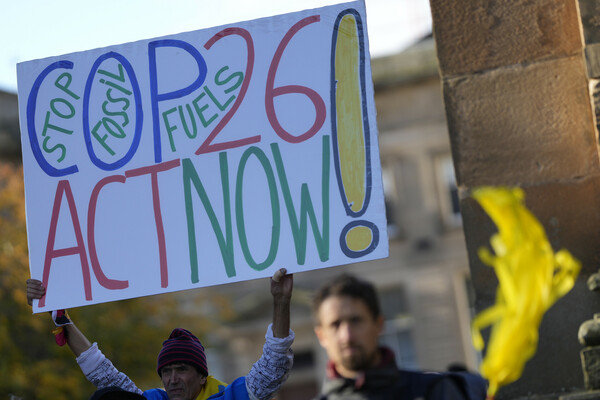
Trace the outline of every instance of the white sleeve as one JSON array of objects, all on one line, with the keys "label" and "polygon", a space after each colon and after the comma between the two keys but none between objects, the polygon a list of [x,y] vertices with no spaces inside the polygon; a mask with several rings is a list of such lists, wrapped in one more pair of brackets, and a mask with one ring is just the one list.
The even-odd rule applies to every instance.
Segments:
[{"label": "white sleeve", "polygon": [[294,338],[294,332],[290,329],[289,334],[286,338],[277,338],[273,336],[272,327],[270,323],[265,336],[265,342],[262,355],[258,361],[254,363],[250,371],[246,377],[246,386],[250,400],[261,400],[270,399],[274,393],[278,391],[281,385],[286,381],[293,364],[293,352],[291,348]]},{"label": "white sleeve", "polygon": [[99,389],[109,386],[117,386],[125,390],[136,393],[141,394],[143,393],[128,376],[116,369],[110,360],[109,361],[98,348],[97,343],[94,343],[91,347],[82,353],[76,359],[77,362],[87,379]]}]

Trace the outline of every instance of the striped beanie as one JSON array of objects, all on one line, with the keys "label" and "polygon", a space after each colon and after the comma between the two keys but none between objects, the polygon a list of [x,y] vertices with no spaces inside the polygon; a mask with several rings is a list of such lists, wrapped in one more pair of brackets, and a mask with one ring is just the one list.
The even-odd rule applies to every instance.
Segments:
[{"label": "striped beanie", "polygon": [[157,370],[160,377],[161,369],[168,364],[179,363],[183,363],[191,365],[197,368],[203,375],[207,376],[208,372],[204,348],[199,339],[186,329],[178,328],[173,330],[168,339],[163,342],[162,348],[158,355]]}]

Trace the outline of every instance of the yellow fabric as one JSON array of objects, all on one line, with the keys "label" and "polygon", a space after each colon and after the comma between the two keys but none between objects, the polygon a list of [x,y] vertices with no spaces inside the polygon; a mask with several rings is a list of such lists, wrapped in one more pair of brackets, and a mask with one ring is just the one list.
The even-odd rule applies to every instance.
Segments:
[{"label": "yellow fabric", "polygon": [[51,331],[53,333],[51,334],[57,335],[63,332],[64,328],[61,326],[59,327],[57,327]]},{"label": "yellow fabric", "polygon": [[498,228],[498,233],[491,237],[490,242],[494,255],[486,248],[480,248],[478,254],[482,262],[494,268],[499,282],[495,304],[477,315],[472,324],[473,345],[479,350],[483,350],[484,345],[480,330],[491,326],[491,334],[487,344],[485,357],[480,367],[481,374],[489,380],[488,397],[492,398],[500,387],[520,378],[525,364],[537,351],[539,325],[546,310],[572,289],[580,269],[580,263],[568,251],[563,249],[555,253],[547,239],[543,227],[523,204],[524,192],[518,188],[502,188],[484,187],[474,190],[473,196],[492,219]]},{"label": "yellow fabric", "polygon": [[205,384],[202,390],[196,399],[197,400],[206,400],[211,396],[223,390],[227,385],[227,384],[209,375]]}]

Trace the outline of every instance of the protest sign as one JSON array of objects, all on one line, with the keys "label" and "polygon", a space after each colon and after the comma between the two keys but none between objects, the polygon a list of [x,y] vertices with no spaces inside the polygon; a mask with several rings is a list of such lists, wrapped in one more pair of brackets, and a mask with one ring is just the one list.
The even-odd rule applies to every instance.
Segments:
[{"label": "protest sign", "polygon": [[387,234],[365,16],[363,0],[27,62],[18,64],[18,83],[31,277],[42,280],[48,292],[33,309],[38,312],[265,277],[281,266],[297,272],[386,257],[388,253]]}]

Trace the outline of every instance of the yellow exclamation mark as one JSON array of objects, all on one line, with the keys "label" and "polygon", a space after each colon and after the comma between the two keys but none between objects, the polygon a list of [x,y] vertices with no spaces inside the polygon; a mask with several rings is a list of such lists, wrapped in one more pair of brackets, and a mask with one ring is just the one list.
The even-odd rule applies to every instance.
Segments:
[{"label": "yellow exclamation mark", "polygon": [[[368,208],[371,192],[371,164],[368,113],[366,99],[365,74],[365,55],[363,25],[359,13],[354,9],[346,9],[339,14],[333,29],[331,69],[332,86],[331,95],[331,111],[334,161],[338,185],[347,215],[356,218],[362,216]],[[340,245],[343,252],[349,257],[358,258],[373,251],[378,246],[379,232],[377,226],[369,221],[357,219],[345,225],[340,235]]]}]

